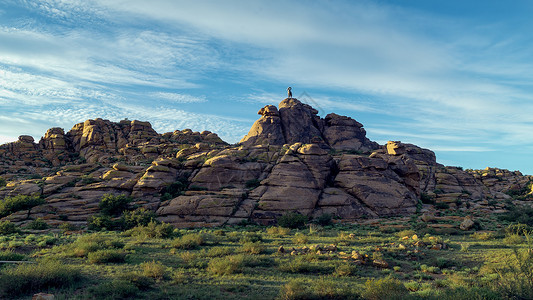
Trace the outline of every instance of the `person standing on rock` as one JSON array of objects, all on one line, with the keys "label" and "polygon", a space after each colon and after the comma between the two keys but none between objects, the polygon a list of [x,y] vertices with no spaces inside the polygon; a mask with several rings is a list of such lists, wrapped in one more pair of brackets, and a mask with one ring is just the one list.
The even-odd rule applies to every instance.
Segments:
[{"label": "person standing on rock", "polygon": [[292,88],[290,87],[288,87],[287,90],[288,94],[288,98],[292,98],[292,91],[291,93]]}]

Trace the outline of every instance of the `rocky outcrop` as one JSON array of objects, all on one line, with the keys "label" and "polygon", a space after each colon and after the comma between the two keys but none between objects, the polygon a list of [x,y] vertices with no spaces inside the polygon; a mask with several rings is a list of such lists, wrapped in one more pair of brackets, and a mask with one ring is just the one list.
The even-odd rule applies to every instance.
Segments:
[{"label": "rocky outcrop", "polygon": [[329,114],[323,119],[317,115],[318,111],[294,98],[288,98],[279,103],[279,111],[274,105],[267,105],[257,113],[263,116],[254,123],[250,131],[240,142],[244,146],[267,144],[272,145],[282,145],[287,144],[291,145],[295,143],[316,144],[325,149],[346,150],[366,152],[380,148],[378,144],[366,138],[366,133],[361,124],[354,120],[348,117],[335,114]]},{"label": "rocky outcrop", "polygon": [[37,144],[31,136],[21,136],[18,141],[0,146],[0,176],[7,180],[6,186],[0,188],[0,198],[18,195],[37,195],[45,199],[45,204],[4,217],[21,225],[39,217],[53,225],[65,222],[84,225],[89,217],[98,212],[98,203],[104,194],[123,194],[133,198],[135,204],[153,210],[161,220],[179,227],[216,226],[251,221],[263,224],[273,224],[279,216],[294,211],[313,217],[329,214],[347,221],[402,215],[409,216],[418,209],[420,199],[424,204],[422,208],[426,216],[435,216],[439,207],[478,213],[503,211],[506,202],[527,203],[532,200],[531,177],[501,169],[469,170],[438,164],[433,151],[395,140],[381,146],[369,140],[362,125],[349,117],[329,114],[324,118],[319,117],[316,110],[293,98],[282,100],[278,107],[267,105],[258,112],[261,116],[237,146],[229,146],[215,134],[207,131],[197,132],[187,129],[160,134],[154,131],[148,122],[123,120],[117,123],[101,119],[90,120],[77,124],[66,134],[62,128],[51,128]]}]

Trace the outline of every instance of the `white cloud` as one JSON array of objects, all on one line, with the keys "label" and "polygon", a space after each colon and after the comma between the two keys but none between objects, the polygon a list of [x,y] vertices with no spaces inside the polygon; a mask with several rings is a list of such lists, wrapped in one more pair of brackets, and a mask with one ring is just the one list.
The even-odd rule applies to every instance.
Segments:
[{"label": "white cloud", "polygon": [[162,92],[155,92],[157,93],[152,93],[151,96],[161,99],[169,100],[173,102],[180,103],[198,103],[207,102],[206,98],[204,97],[196,97],[189,95],[176,93]]}]

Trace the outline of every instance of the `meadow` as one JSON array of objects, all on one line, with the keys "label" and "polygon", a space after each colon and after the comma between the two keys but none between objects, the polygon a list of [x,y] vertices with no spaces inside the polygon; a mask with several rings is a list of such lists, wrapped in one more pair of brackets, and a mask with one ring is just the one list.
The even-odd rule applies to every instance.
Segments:
[{"label": "meadow", "polygon": [[482,223],[488,230],[462,231],[450,226],[427,226],[417,217],[363,221],[359,224],[345,224],[327,219],[304,223],[291,214],[283,226],[261,226],[250,224],[204,229],[174,229],[169,225],[152,221],[124,230],[77,230],[68,226],[53,228],[36,224],[20,229],[4,221],[0,225],[0,260],[11,263],[0,263],[0,299],[30,299],[34,293],[43,292],[54,294],[57,299],[356,299],[521,299],[533,297],[533,258],[528,225],[512,224],[495,217],[487,218]]}]

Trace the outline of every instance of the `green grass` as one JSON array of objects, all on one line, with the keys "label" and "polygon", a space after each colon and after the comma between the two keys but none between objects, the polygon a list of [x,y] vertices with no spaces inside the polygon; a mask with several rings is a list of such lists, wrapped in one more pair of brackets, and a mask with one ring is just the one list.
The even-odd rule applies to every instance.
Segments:
[{"label": "green grass", "polygon": [[[335,224],[309,229],[290,229],[279,227],[244,226],[213,228],[172,230],[173,240],[157,234],[156,223],[125,232],[105,232],[64,235],[60,233],[33,233],[22,231],[0,235],[0,260],[29,261],[21,264],[0,264],[0,298],[13,298],[29,296],[33,292],[52,292],[59,299],[117,299],[124,298],[147,299],[411,299],[491,299],[531,297],[528,291],[533,290],[533,258],[531,254],[527,227],[513,226],[505,232],[506,224],[488,218],[500,232],[461,232],[455,235],[425,234],[423,230],[410,229],[410,220],[385,220],[386,224],[366,225]],[[389,224],[403,225],[402,229],[390,230]],[[377,260],[386,262],[388,267],[376,264]]]}]

